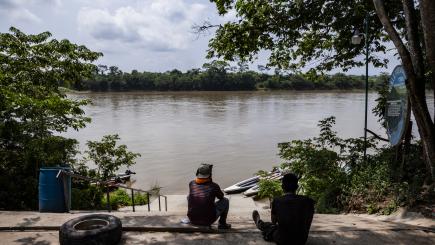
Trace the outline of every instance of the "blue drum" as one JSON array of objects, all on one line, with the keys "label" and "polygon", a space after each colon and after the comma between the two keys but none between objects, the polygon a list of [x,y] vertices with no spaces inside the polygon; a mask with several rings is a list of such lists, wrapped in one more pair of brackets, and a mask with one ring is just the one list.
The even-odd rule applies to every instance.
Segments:
[{"label": "blue drum", "polygon": [[59,170],[69,170],[69,168],[61,167],[49,167],[45,168],[41,168],[39,175],[39,212],[51,212],[56,213],[69,212],[71,204],[71,177],[68,175],[61,175],[57,178]]}]

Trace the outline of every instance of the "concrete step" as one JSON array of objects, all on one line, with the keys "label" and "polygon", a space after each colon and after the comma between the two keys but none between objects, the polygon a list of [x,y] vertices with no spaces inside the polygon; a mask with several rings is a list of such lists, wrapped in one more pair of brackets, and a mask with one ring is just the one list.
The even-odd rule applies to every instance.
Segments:
[{"label": "concrete step", "polygon": [[[265,207],[268,207],[268,203],[263,201],[264,202],[254,202],[252,198],[246,197],[242,195],[227,195],[226,198],[228,198],[230,203],[230,214],[233,210],[238,214],[250,214],[254,209],[261,210],[266,210]],[[187,195],[167,195],[167,211],[173,214],[187,214]],[[159,199],[153,199],[150,205],[150,210],[156,212],[156,211],[165,211],[165,199],[162,197],[160,200],[160,210],[159,209]],[[135,206],[135,212],[148,211],[148,205],[142,205],[140,206]],[[132,211],[132,206],[128,206],[119,209],[119,211]]]},{"label": "concrete step", "polygon": [[[435,234],[435,226],[416,226],[399,223],[374,220],[361,217],[354,215],[337,215],[315,214],[311,230],[324,232],[369,230],[373,231],[392,230],[420,230]],[[215,226],[213,226],[214,230],[202,227],[197,227],[187,224],[182,224],[181,221],[186,216],[161,212],[157,215],[153,213],[143,212],[112,212],[111,214],[120,218],[125,231],[161,231],[184,232],[216,232]],[[4,211],[0,211],[0,230],[6,231],[15,230],[56,230],[64,223],[69,220],[89,213],[90,212],[54,213],[24,212]],[[229,232],[251,232],[256,230],[253,221],[249,215],[240,215],[237,213],[229,214],[228,221],[234,228]],[[263,215],[262,218],[268,221],[270,216]]]},{"label": "concrete step", "polygon": [[[152,211],[148,212],[146,206],[136,208],[137,212],[131,212],[131,207],[124,208],[120,211],[110,213],[120,218],[123,224],[124,238],[122,244],[238,244],[269,244],[262,240],[261,234],[256,228],[251,217],[252,210],[257,209],[265,221],[270,221],[270,211],[268,201],[260,202],[255,202],[250,198],[245,198],[240,195],[229,195],[230,207],[228,222],[232,225],[232,229],[227,231],[219,231],[214,224],[211,229],[207,227],[201,227],[180,223],[186,217],[187,209],[186,195],[170,195],[168,199],[168,212],[158,210],[158,203],[155,199],[151,204]],[[310,236],[307,244],[389,244],[435,244],[435,221],[427,220],[412,225],[398,222],[382,221],[373,216],[315,214],[310,232]],[[0,211],[0,244],[58,244],[58,229],[64,223],[73,218],[92,213],[108,213],[108,211],[73,211],[69,213],[48,213],[30,212]],[[162,210],[164,205],[162,200]]]}]

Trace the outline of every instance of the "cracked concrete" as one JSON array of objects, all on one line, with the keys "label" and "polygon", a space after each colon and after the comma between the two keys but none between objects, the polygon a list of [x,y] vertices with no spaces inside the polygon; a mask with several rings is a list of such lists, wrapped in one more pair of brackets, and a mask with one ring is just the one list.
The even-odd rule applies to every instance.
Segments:
[{"label": "cracked concrete", "polygon": [[[121,211],[110,213],[122,219],[124,233],[121,244],[242,244],[270,244],[262,240],[261,234],[255,227],[251,219],[251,213],[253,209],[259,210],[263,219],[268,220],[270,213],[267,203],[255,202],[250,198],[244,198],[238,195],[228,196],[230,200],[230,211],[228,220],[232,225],[233,229],[225,232],[217,231],[215,224],[212,230],[202,227],[196,227],[179,222],[185,217],[187,206],[185,195],[168,196],[168,212],[162,212],[156,211],[155,200],[152,205],[154,211],[148,212],[146,207],[137,207],[137,212],[126,211],[132,207],[127,207]],[[427,219],[411,220],[384,218],[387,216],[359,215],[337,215],[315,214],[311,229],[308,244],[435,244],[435,221]],[[58,244],[58,227],[68,220],[89,213],[77,211],[69,213],[51,213],[0,211],[0,244],[37,244],[41,245]],[[96,213],[108,213],[103,210]]]}]

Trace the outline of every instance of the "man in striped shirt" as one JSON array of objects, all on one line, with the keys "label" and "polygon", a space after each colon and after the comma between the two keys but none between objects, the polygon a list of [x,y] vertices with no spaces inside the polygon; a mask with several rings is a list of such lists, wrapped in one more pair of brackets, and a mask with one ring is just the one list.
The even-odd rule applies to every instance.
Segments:
[{"label": "man in striped shirt", "polygon": [[[219,217],[219,222],[218,229],[230,229],[231,225],[226,223],[226,220],[229,209],[229,200],[225,197],[218,184],[214,183],[211,178],[213,164],[201,164],[196,173],[196,179],[189,183],[188,208],[187,216],[192,224],[209,226],[215,222]],[[215,202],[216,197],[219,201]]]}]

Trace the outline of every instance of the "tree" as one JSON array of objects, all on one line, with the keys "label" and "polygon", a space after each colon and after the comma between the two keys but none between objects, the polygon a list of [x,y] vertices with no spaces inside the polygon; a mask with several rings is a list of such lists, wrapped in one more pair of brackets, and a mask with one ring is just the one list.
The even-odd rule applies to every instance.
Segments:
[{"label": "tree", "polygon": [[352,67],[364,65],[361,61],[354,59],[361,54],[364,44],[353,46],[350,41],[355,29],[361,30],[365,17],[369,20],[369,34],[368,38],[370,54],[369,61],[376,67],[384,67],[389,61],[378,57],[375,53],[385,53],[387,49],[386,44],[389,40],[393,42],[403,63],[408,78],[406,84],[409,91],[412,110],[416,120],[423,146],[427,166],[431,173],[433,182],[435,178],[435,126],[434,121],[430,116],[426,100],[425,88],[426,80],[430,80],[431,85],[435,85],[435,14],[435,1],[429,0],[419,0],[417,5],[414,0],[372,0],[341,1],[323,0],[294,0],[290,1],[278,0],[210,0],[216,4],[219,14],[224,15],[233,10],[237,13],[237,19],[221,25],[206,24],[197,30],[202,30],[217,27],[215,37],[210,40],[209,44],[208,57],[219,57],[228,60],[253,60],[260,50],[270,50],[269,66],[274,66],[280,69],[293,69],[297,70],[310,64],[316,64],[316,68],[311,68],[311,72],[323,72],[339,67],[346,71]]},{"label": "tree", "polygon": [[[426,162],[432,175],[432,181],[435,181],[435,124],[430,115],[426,100],[426,77],[429,72],[431,75],[431,83],[435,85],[435,39],[435,15],[435,2],[430,0],[419,0],[419,6],[416,7],[414,0],[402,0],[404,16],[406,25],[404,35],[399,34],[400,29],[394,26],[391,17],[389,17],[385,4],[383,0],[373,0],[378,16],[388,35],[398,51],[404,67],[407,77],[406,86],[409,92],[409,97],[414,116],[418,127],[424,150]],[[418,9],[420,13],[420,18],[417,17]],[[422,32],[418,31],[421,26]],[[423,37],[424,41],[420,39]],[[407,40],[406,44],[404,40]]]},{"label": "tree", "polygon": [[109,68],[105,65],[101,65],[101,64],[97,66],[97,70],[100,75],[102,75],[106,74],[106,73],[108,69]]},{"label": "tree", "polygon": [[102,54],[91,51],[84,46],[80,46],[65,40],[50,39],[51,34],[47,32],[34,35],[28,35],[11,26],[10,33],[0,33],[0,173],[0,209],[37,209],[37,183],[38,171],[41,166],[52,166],[72,162],[76,152],[77,141],[54,135],[63,132],[70,128],[77,130],[84,127],[90,120],[81,108],[88,101],[77,101],[69,99],[59,89],[60,82],[72,84],[79,83],[84,77],[89,77],[96,68],[91,62],[95,61]]},{"label": "tree", "polygon": [[84,152],[87,154],[86,160],[90,160],[94,162],[98,169],[97,172],[97,177],[102,178],[104,181],[113,176],[118,169],[123,166],[128,167],[135,164],[134,159],[140,156],[140,154],[128,151],[126,145],[121,145],[117,146],[117,141],[121,138],[117,134],[113,135],[109,135],[103,136],[101,141],[87,141],[88,150]]}]

